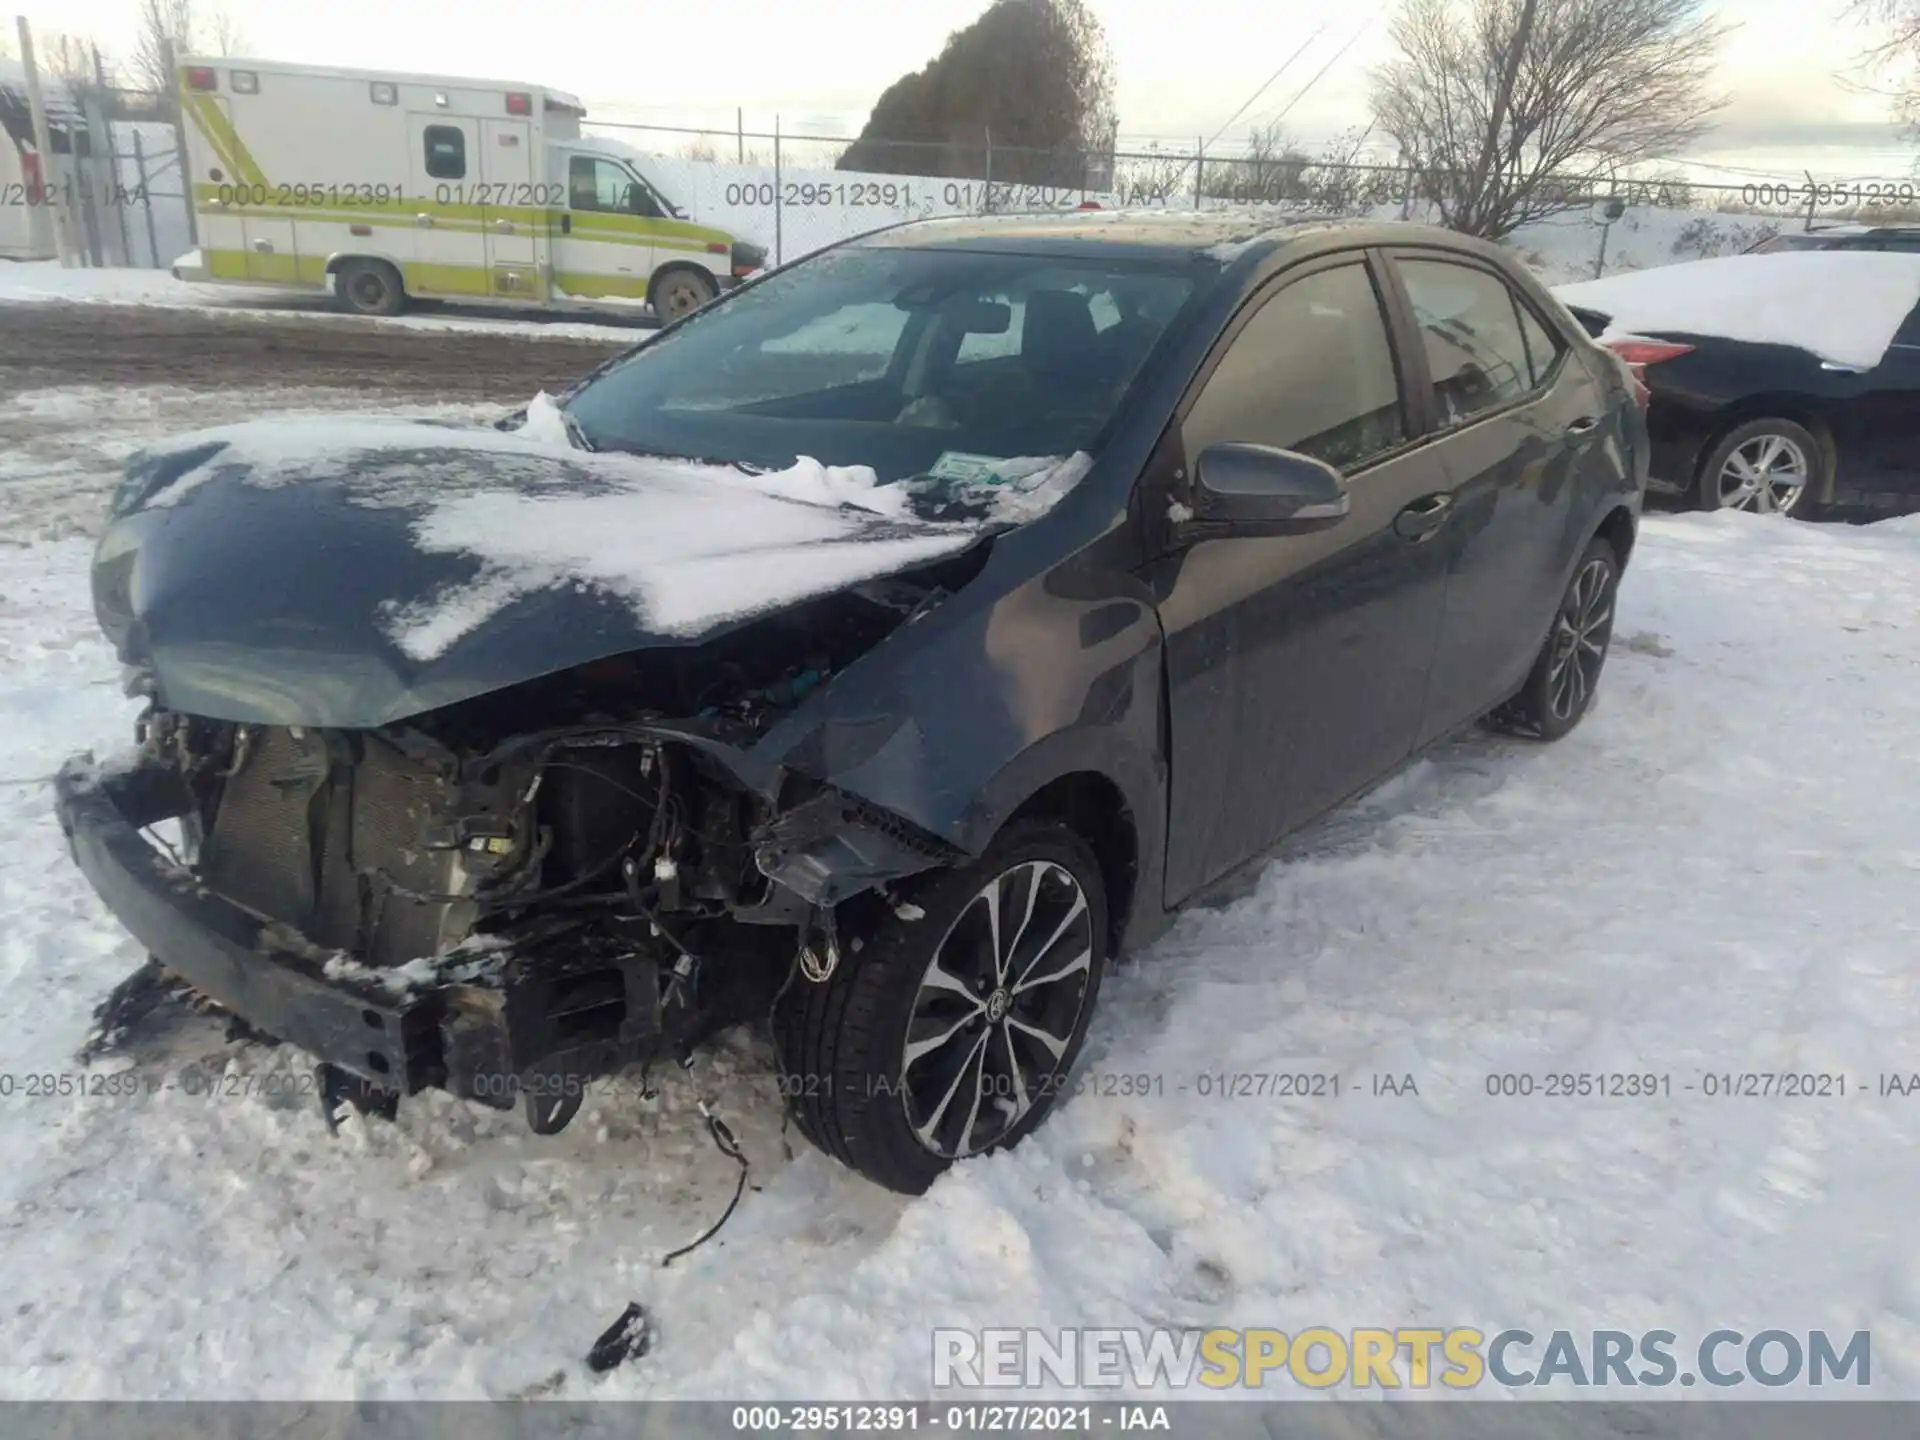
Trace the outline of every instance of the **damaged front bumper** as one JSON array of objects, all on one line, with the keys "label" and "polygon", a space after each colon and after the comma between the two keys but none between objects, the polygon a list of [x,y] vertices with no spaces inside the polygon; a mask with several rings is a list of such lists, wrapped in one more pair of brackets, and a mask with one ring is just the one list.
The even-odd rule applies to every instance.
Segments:
[{"label": "damaged front bumper", "polygon": [[156,763],[106,771],[79,757],[63,766],[55,780],[57,813],[75,861],[107,906],[159,964],[263,1033],[289,1043],[380,1091],[405,1095],[433,1086],[503,1109],[526,1099],[578,1094],[570,1082],[651,1058],[661,1039],[660,990],[654,961],[645,954],[591,955],[567,947],[527,964],[508,954],[483,957],[484,979],[466,965],[448,969],[464,978],[413,984],[306,946],[298,936],[213,893],[140,833],[144,828],[186,813],[189,801],[174,771]]}]

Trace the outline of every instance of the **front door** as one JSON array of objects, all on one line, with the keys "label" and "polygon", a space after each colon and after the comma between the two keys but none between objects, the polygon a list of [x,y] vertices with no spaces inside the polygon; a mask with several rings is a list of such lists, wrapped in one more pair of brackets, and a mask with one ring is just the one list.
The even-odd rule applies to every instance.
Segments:
[{"label": "front door", "polygon": [[1416,442],[1387,332],[1374,265],[1356,252],[1283,277],[1248,303],[1177,423],[1186,475],[1207,445],[1246,441],[1302,452],[1336,465],[1349,480],[1351,513],[1328,529],[1294,536],[1206,539],[1149,566],[1166,638],[1172,763],[1166,901],[1174,904],[1408,758],[1418,730],[1444,601],[1444,506],[1434,506],[1447,481],[1437,457]]},{"label": "front door", "polygon": [[553,237],[555,289],[573,298],[645,301],[655,262],[653,246],[659,209],[649,191],[625,165],[608,156],[574,153],[566,157],[567,211],[561,219],[561,232]]},{"label": "front door", "polygon": [[530,140],[530,126],[524,121],[489,119],[482,122],[483,183],[481,196],[490,292],[498,297],[528,300],[545,299],[546,287],[541,271],[546,224],[544,203],[546,182]]},{"label": "front door", "polygon": [[482,296],[490,293],[479,199],[482,176],[478,121],[436,113],[409,115],[410,167],[406,238],[394,242],[401,250],[407,290],[413,295]]}]

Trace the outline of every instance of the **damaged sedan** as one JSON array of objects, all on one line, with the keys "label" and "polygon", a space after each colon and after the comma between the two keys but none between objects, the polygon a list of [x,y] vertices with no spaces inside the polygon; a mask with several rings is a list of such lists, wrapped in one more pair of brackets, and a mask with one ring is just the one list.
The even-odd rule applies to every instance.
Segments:
[{"label": "damaged sedan", "polygon": [[1544,740],[1567,734],[1592,703],[1644,489],[1648,441],[1628,373],[1501,250],[1423,227],[1207,216],[1090,214],[930,221],[879,231],[751,282],[495,428],[382,418],[262,421],[179,437],[131,461],[94,561],[95,612],[147,704],[131,754],[62,770],[58,813],[79,865],[163,975],[319,1061],[329,1093],[374,1109],[431,1086],[564,1127],[589,1079],[689,1051],[719,1025],[769,1023],[785,1101],[811,1141],[881,1185],[917,1193],[953,1161],[1019,1141],[1060,1095],[1112,958],[1159,935],[1180,907],[1437,740],[1479,720]]}]

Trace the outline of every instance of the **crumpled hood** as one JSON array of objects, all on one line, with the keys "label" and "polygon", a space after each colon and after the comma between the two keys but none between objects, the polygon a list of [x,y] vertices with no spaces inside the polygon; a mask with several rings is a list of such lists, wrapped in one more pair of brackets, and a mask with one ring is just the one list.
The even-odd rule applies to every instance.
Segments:
[{"label": "crumpled hood", "polygon": [[916,519],[898,487],[875,487],[872,472],[801,462],[788,471],[752,476],[724,466],[577,451],[512,432],[398,419],[319,419],[255,423],[196,433],[141,453],[129,465],[94,563],[95,612],[126,662],[151,671],[160,703],[184,712],[243,722],[370,728],[588,662],[648,647],[697,643],[756,616],[954,554],[976,542],[988,526]]}]

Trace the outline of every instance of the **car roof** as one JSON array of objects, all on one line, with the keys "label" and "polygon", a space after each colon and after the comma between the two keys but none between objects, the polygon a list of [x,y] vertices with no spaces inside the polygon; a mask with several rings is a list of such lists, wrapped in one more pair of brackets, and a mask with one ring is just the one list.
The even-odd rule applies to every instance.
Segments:
[{"label": "car roof", "polygon": [[1800,233],[1817,238],[1824,236],[1853,237],[1887,235],[1920,235],[1920,225],[1895,223],[1865,224],[1854,222],[1825,226],[1818,226]]},{"label": "car roof", "polygon": [[1357,220],[1265,207],[1237,207],[1204,211],[1142,210],[1123,209],[961,216],[910,222],[871,233],[853,242],[864,246],[1053,254],[1083,258],[1112,258],[1132,253],[1144,259],[1172,260],[1204,257],[1223,264],[1305,244],[1345,247],[1402,244],[1437,245],[1479,255],[1502,255],[1497,248],[1437,227],[1409,223]]}]

